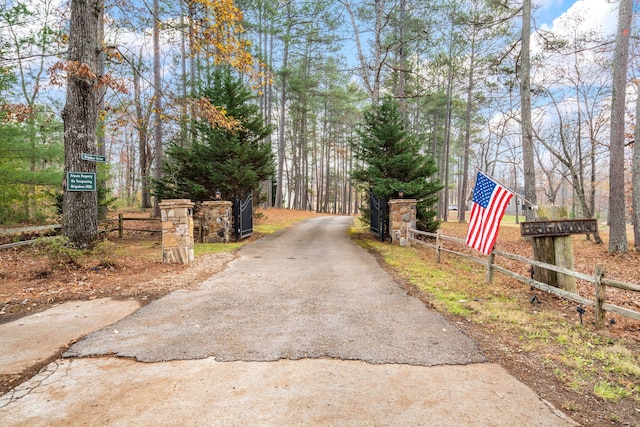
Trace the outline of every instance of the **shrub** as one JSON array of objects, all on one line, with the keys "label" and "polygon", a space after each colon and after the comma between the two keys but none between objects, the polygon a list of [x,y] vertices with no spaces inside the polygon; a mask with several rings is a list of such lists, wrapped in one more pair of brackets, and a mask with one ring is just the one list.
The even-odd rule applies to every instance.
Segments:
[{"label": "shrub", "polygon": [[80,249],[75,248],[68,238],[63,236],[56,236],[52,237],[45,237],[37,239],[34,243],[35,252],[48,257],[51,264],[55,266],[69,266],[78,267],[80,258],[84,254]]}]

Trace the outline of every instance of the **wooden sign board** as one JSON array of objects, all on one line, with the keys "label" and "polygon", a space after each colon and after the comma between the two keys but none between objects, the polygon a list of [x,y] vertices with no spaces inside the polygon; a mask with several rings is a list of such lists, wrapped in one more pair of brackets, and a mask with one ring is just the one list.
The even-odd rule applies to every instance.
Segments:
[{"label": "wooden sign board", "polygon": [[580,220],[555,220],[535,221],[525,222],[521,223],[521,236],[526,237],[542,237],[565,236],[573,234],[592,234],[597,233],[597,219],[582,219]]}]

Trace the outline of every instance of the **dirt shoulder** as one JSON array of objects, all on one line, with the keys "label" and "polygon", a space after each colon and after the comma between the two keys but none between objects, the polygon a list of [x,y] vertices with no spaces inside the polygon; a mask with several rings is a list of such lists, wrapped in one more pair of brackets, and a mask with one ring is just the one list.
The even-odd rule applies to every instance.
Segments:
[{"label": "dirt shoulder", "polygon": [[144,247],[155,246],[155,242],[136,239],[129,239],[119,244],[130,245],[129,254],[110,257],[108,262],[98,259],[90,259],[80,265],[53,265],[44,257],[34,255],[32,250],[24,248],[6,250],[0,253],[1,268],[0,273],[0,323],[4,323],[51,307],[62,302],[74,300],[84,300],[108,297],[139,300],[144,304],[167,294],[175,289],[189,289],[224,268],[227,263],[235,257],[234,251],[199,256],[191,266],[165,264],[158,260],[139,256]]}]

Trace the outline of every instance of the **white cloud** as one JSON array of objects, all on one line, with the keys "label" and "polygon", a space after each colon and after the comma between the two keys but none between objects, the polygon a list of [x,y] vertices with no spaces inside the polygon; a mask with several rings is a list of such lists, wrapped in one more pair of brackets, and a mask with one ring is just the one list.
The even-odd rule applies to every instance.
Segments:
[{"label": "white cloud", "polygon": [[[612,3],[607,0],[578,0],[564,13],[554,20],[550,26],[546,24],[541,25],[542,30],[558,33],[572,32],[577,29],[581,32],[585,32],[593,30],[600,32],[606,35],[610,35],[615,33],[617,22],[617,17],[618,3]],[[577,17],[580,22],[578,29],[573,24]],[[549,3],[553,3],[557,0],[548,0]]]},{"label": "white cloud", "polygon": [[[596,79],[602,78],[594,70],[601,68],[609,54],[594,48],[602,46],[604,42],[613,40],[617,23],[617,10],[618,4],[612,4],[605,0],[578,0],[567,11],[554,19],[551,25],[541,25],[539,33],[532,34],[531,51],[532,56],[542,55],[543,61],[538,67],[532,78],[537,83],[548,87],[549,81],[544,83],[545,79],[555,79],[558,75],[550,75],[549,71],[564,69],[565,74],[570,75],[575,72],[576,67],[580,69],[582,78],[586,78],[590,74]],[[578,53],[570,55],[555,54],[549,51],[543,51],[543,40],[549,38],[549,33],[553,34],[556,39],[565,39],[569,44],[567,51],[571,51],[571,45]]]}]

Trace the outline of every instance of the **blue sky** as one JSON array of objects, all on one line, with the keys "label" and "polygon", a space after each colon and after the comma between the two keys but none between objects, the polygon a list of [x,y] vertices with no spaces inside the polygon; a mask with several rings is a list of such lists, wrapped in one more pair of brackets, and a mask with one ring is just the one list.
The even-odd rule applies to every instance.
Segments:
[{"label": "blue sky", "polygon": [[575,3],[575,0],[533,0],[534,5],[539,5],[540,7],[536,9],[535,13],[536,23],[538,25],[544,24],[551,25],[553,20],[558,17],[563,13],[566,12],[569,7]]}]

